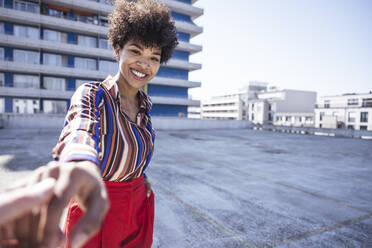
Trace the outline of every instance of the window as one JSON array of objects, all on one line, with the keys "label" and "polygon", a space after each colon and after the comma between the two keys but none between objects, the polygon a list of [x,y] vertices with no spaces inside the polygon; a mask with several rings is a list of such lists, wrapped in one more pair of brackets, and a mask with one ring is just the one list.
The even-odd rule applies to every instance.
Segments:
[{"label": "window", "polygon": [[67,107],[67,103],[66,101],[50,100],[44,100],[43,103],[44,113],[51,114],[65,114],[66,112]]},{"label": "window", "polygon": [[102,26],[108,27],[109,26],[108,22],[108,18],[104,16],[99,16],[99,24]]},{"label": "window", "polygon": [[[361,130],[367,130],[367,126],[362,126],[361,124],[360,129]],[[0,109],[0,111],[1,111],[1,110]]]},{"label": "window", "polygon": [[40,8],[38,4],[33,3],[19,0],[15,0],[14,3],[14,9],[18,10],[23,11],[34,13],[40,13]]},{"label": "window", "polygon": [[4,82],[5,77],[4,79],[4,73],[0,73],[0,87],[3,87],[5,84],[5,80]]},{"label": "window", "polygon": [[85,58],[75,57],[75,68],[84,69],[92,70],[96,70],[96,60],[94,59]]},{"label": "window", "polygon": [[100,38],[99,41],[99,48],[107,49],[112,50],[113,50],[112,46],[108,43],[108,40],[103,38]]},{"label": "window", "polygon": [[4,0],[0,0],[0,7],[3,7],[4,5]]},{"label": "window", "polygon": [[24,114],[29,114],[38,113],[40,108],[39,105],[39,100],[25,99],[13,99],[13,113]]},{"label": "window", "polygon": [[355,122],[356,118],[356,112],[349,112],[348,115],[348,122]]},{"label": "window", "polygon": [[13,56],[13,60],[16,62],[32,64],[39,64],[40,59],[40,55],[39,52],[30,51],[22,50],[15,49],[14,52]]},{"label": "window", "polygon": [[361,112],[360,122],[368,122],[368,112]]},{"label": "window", "polygon": [[46,89],[51,90],[66,91],[66,79],[64,78],[48,77],[44,77],[43,80],[43,88]]},{"label": "window", "polygon": [[17,88],[40,88],[39,85],[39,77],[37,76],[29,75],[15,74],[14,77],[14,87]]},{"label": "window", "polygon": [[43,56],[43,63],[47,65],[58,66],[63,66],[67,67],[68,63],[67,60],[67,56],[63,55],[53,54],[48,53],[44,53]]},{"label": "window", "polygon": [[301,116],[295,116],[295,122],[301,122],[302,120]]},{"label": "window", "polygon": [[0,96],[0,113],[5,113],[5,103],[4,98],[1,98]]},{"label": "window", "polygon": [[305,117],[305,121],[308,122],[314,121],[313,120],[313,118],[311,117]]},{"label": "window", "polygon": [[348,99],[348,104],[349,106],[358,105],[359,101],[359,99],[357,98],[351,98],[353,99]]},{"label": "window", "polygon": [[272,121],[272,114],[270,113],[268,113],[268,121]]},{"label": "window", "polygon": [[277,116],[276,119],[276,121],[281,121],[282,120],[281,116]]},{"label": "window", "polygon": [[251,115],[251,119],[253,122],[254,118],[254,113],[252,113]]},{"label": "window", "polygon": [[362,107],[372,107],[372,98],[365,98],[364,100],[363,98]]},{"label": "window", "polygon": [[0,47],[0,60],[4,60],[4,48]]},{"label": "window", "polygon": [[354,130],[354,125],[349,125],[348,124],[347,129]]},{"label": "window", "polygon": [[324,103],[324,108],[330,108],[330,100],[325,100]]},{"label": "window", "polygon": [[285,119],[285,121],[288,121],[286,122],[291,121],[291,116],[286,116]]},{"label": "window", "polygon": [[78,35],[77,44],[79,45],[91,47],[97,47],[97,39],[95,37],[80,35]]},{"label": "window", "polygon": [[4,22],[1,22],[0,20],[0,33],[3,34],[5,33]]},{"label": "window", "polygon": [[96,16],[90,15],[75,14],[75,16],[76,20],[82,22],[86,23],[93,24],[97,25],[98,23],[98,18]]},{"label": "window", "polygon": [[118,69],[118,65],[117,62],[112,61],[108,61],[100,60],[99,63],[99,70],[102,71],[110,73],[113,75],[115,75]]},{"label": "window", "polygon": [[107,4],[108,5],[112,5],[110,1],[111,0],[99,0],[99,3]]},{"label": "window", "polygon": [[325,116],[325,112],[320,112],[320,119],[318,120],[322,121],[323,119],[324,114]]},{"label": "window", "polygon": [[272,105],[270,103],[268,106],[268,111],[271,111],[272,109]]},{"label": "window", "polygon": [[91,80],[87,80],[77,79],[75,85],[76,90],[78,87],[79,87],[83,84],[88,83],[93,81]]},{"label": "window", "polygon": [[52,9],[48,9],[46,10],[47,14],[46,12],[47,15],[56,17],[60,18],[64,17],[64,15],[63,11],[56,10]]},{"label": "window", "polygon": [[14,35],[18,37],[23,37],[28,38],[39,39],[40,33],[39,35],[39,30],[38,28],[26,26],[14,25]]},{"label": "window", "polygon": [[63,43],[67,43],[68,39],[67,38],[67,33],[56,31],[54,30],[44,29],[44,34],[43,32],[44,38],[44,40],[54,41]]}]

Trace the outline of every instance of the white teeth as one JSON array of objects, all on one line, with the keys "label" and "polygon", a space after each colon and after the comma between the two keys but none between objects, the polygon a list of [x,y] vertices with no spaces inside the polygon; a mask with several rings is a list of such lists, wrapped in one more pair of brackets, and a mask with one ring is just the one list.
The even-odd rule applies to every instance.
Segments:
[{"label": "white teeth", "polygon": [[145,77],[147,75],[140,72],[136,71],[132,69],[131,71],[137,76],[141,78]]}]

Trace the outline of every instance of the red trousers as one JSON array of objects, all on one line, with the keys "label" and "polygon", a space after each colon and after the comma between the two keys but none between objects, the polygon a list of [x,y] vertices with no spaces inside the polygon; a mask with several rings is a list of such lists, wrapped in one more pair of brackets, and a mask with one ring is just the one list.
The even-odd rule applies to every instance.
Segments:
[{"label": "red trousers", "polygon": [[[82,248],[117,248],[121,247],[128,248],[150,248],[153,240],[154,206],[154,196],[152,192],[149,198],[147,198],[145,189],[144,178],[140,177],[128,182],[105,182],[110,202],[110,207],[108,212],[98,233],[89,240]],[[83,214],[77,203],[73,199],[70,203],[64,230],[68,240],[72,229]]]}]

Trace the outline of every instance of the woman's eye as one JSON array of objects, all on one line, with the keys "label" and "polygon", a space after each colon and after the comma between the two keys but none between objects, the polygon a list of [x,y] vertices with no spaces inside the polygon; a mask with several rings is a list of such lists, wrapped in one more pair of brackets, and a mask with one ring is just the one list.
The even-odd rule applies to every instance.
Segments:
[{"label": "woman's eye", "polygon": [[131,50],[131,52],[133,52],[135,54],[139,54],[141,53],[137,50]]},{"label": "woman's eye", "polygon": [[159,62],[159,59],[155,57],[150,58],[154,61]]}]

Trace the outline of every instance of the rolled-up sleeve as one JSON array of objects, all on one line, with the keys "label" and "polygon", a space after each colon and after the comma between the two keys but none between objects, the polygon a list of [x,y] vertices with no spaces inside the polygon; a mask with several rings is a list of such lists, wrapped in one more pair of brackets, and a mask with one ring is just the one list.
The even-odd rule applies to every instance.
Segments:
[{"label": "rolled-up sleeve", "polygon": [[55,160],[64,162],[88,160],[95,163],[99,166],[100,164],[99,158],[100,128],[100,115],[99,106],[101,103],[102,97],[102,89],[100,88],[98,83],[88,83],[79,87],[71,98],[71,104],[65,119],[64,127],[62,131],[57,144],[53,149],[52,153]]}]

